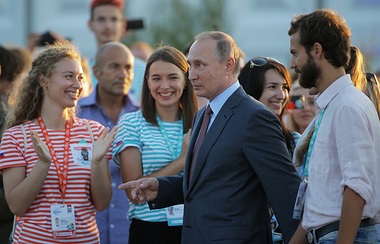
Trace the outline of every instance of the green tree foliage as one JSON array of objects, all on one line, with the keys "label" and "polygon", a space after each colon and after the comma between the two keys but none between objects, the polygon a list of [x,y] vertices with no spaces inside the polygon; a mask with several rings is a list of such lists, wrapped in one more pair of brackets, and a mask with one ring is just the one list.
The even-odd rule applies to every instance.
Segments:
[{"label": "green tree foliage", "polygon": [[194,36],[204,31],[215,30],[219,30],[227,32],[224,22],[224,0],[202,0],[198,1],[180,0],[167,0],[167,4],[153,2],[147,11],[151,11],[151,22],[146,26],[145,36],[142,32],[129,35],[125,44],[140,40],[144,40],[150,43],[155,47],[162,45],[171,45],[183,51],[192,43]]}]

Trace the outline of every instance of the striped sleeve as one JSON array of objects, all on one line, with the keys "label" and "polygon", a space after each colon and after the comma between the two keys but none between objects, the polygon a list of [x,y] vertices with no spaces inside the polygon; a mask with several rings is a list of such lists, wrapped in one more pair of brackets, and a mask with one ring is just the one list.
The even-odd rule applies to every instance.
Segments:
[{"label": "striped sleeve", "polygon": [[23,139],[23,135],[20,126],[18,126],[10,129],[6,130],[2,139],[0,153],[0,173],[4,169],[14,167],[26,167],[26,162],[24,152],[24,147],[25,147]]},{"label": "striped sleeve", "polygon": [[141,125],[140,118],[142,115],[141,110],[136,112],[128,113],[122,116],[121,120],[119,122],[119,127],[113,143],[113,149],[112,153],[114,161],[117,165],[120,165],[120,160],[119,155],[125,148],[130,147],[137,147],[141,153],[142,147],[140,138],[141,130]]}]

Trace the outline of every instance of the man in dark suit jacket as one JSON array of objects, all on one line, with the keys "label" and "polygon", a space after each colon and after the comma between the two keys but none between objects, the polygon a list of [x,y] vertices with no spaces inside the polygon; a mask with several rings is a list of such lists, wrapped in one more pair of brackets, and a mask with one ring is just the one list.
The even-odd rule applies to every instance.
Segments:
[{"label": "man in dark suit jacket", "polygon": [[160,208],[180,203],[185,203],[184,213],[182,243],[272,243],[268,203],[272,206],[281,227],[284,241],[288,242],[295,231],[299,222],[291,218],[299,184],[301,180],[291,162],[282,133],[279,120],[265,106],[246,94],[237,80],[239,69],[239,52],[236,44],[230,36],[222,32],[213,32],[199,33],[189,51],[188,58],[190,66],[189,77],[198,96],[206,97],[213,112],[206,135],[198,153],[191,178],[190,174],[194,147],[196,143],[206,108],[200,109],[195,118],[183,177],[145,178],[123,184],[119,188],[133,188],[132,196],[140,202],[150,201],[151,208]]}]

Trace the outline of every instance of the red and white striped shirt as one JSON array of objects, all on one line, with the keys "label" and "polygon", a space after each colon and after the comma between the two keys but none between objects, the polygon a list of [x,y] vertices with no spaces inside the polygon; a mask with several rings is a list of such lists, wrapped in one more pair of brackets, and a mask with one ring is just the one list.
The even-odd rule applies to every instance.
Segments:
[{"label": "red and white striped shirt", "polygon": [[[51,163],[47,176],[41,190],[23,217],[21,217],[17,226],[14,237],[14,243],[99,243],[99,234],[95,219],[95,208],[91,201],[90,187],[91,168],[75,164],[70,151],[68,170],[68,180],[65,201],[66,204],[74,205],[75,209],[76,233],[76,237],[72,239],[53,239],[51,223],[50,206],[53,204],[62,204],[62,199],[59,189],[59,185],[57,173],[54,163]],[[24,125],[26,132],[27,144],[24,143],[24,135],[19,124],[5,131],[1,144],[0,165],[0,172],[4,169],[14,167],[26,167],[26,176],[28,176],[38,159],[31,140],[30,131],[33,130],[37,132],[40,139],[46,143],[42,132],[39,125],[31,121],[26,121]],[[83,119],[75,118],[70,131],[70,144],[76,144],[80,142],[92,143],[90,133]],[[65,130],[47,130],[60,164],[64,163],[63,162]],[[88,120],[92,131],[94,140],[97,140],[104,128],[99,122]],[[110,148],[106,156],[109,160],[112,157]]]}]

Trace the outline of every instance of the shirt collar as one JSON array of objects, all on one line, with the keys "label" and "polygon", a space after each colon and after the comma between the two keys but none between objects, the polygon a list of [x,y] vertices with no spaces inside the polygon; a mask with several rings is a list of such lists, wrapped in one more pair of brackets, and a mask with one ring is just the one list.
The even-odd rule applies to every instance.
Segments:
[{"label": "shirt collar", "polygon": [[[81,106],[98,106],[97,101],[97,90],[98,86],[97,84],[95,88],[87,97],[80,99],[81,100],[77,103]],[[139,104],[138,101],[137,101],[127,94],[128,95],[124,96],[124,100],[125,108],[129,104],[137,108],[139,108]]]},{"label": "shirt collar", "polygon": [[213,117],[215,118],[218,113],[227,100],[240,86],[239,81],[237,80],[230,86],[216,97],[210,102],[207,103],[211,105],[210,106],[213,112]]},{"label": "shirt collar", "polygon": [[349,74],[345,74],[347,75],[342,76],[336,80],[323,92],[317,95],[315,99],[315,103],[317,107],[318,110],[323,109],[325,109],[334,97],[344,88],[349,85],[353,85],[351,78]]}]

